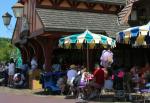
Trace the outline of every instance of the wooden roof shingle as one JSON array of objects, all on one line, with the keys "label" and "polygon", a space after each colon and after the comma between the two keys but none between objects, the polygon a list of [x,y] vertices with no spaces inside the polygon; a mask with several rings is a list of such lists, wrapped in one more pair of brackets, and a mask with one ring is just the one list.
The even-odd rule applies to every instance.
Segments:
[{"label": "wooden roof shingle", "polygon": [[42,21],[44,26],[44,30],[47,31],[56,31],[73,32],[82,32],[86,29],[88,29],[93,32],[104,32],[104,31],[109,34],[111,34],[110,37],[115,37],[116,33],[129,27],[130,26],[119,26],[117,22],[117,15],[113,14],[108,14],[96,13],[86,12],[74,11],[62,10],[48,9],[44,9],[38,8],[36,9],[39,16]]}]

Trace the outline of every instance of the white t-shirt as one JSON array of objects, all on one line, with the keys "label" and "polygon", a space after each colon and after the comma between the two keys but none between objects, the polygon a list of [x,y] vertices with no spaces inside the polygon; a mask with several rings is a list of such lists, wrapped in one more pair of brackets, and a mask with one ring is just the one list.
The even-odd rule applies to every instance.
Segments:
[{"label": "white t-shirt", "polygon": [[8,68],[8,75],[14,75],[15,71],[15,64],[13,63],[9,63]]},{"label": "white t-shirt", "polygon": [[31,68],[32,70],[36,69],[38,65],[36,60],[34,59],[32,59],[31,62]]},{"label": "white t-shirt", "polygon": [[9,66],[5,65],[5,70],[8,70]]},{"label": "white t-shirt", "polygon": [[102,54],[100,58],[101,63],[100,63],[102,66],[108,68],[106,67],[111,67],[111,65],[113,62],[113,53],[109,50],[104,50],[103,49]]}]

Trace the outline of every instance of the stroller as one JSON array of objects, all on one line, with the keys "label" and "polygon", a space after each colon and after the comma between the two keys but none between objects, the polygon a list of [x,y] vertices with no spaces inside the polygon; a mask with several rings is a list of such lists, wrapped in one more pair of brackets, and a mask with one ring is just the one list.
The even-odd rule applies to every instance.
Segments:
[{"label": "stroller", "polygon": [[14,78],[13,76],[14,87],[17,88],[24,88],[25,86],[25,78],[23,74],[21,73],[15,73]]},{"label": "stroller", "polygon": [[53,94],[60,94],[61,93],[61,89],[57,86],[55,81],[57,81],[55,77],[54,79],[55,75],[56,74],[49,72],[51,73],[42,73],[40,79],[40,83],[41,81],[42,86],[44,89],[44,91],[47,91]]}]

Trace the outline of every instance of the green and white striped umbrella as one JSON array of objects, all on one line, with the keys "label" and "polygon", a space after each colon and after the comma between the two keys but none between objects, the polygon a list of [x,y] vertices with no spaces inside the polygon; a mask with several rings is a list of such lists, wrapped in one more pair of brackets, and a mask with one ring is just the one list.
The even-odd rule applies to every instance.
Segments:
[{"label": "green and white striped umbrella", "polygon": [[85,43],[89,44],[89,48],[94,48],[95,44],[99,44],[105,46],[109,45],[110,46],[113,48],[116,47],[116,41],[113,39],[104,35],[98,34],[93,33],[88,30],[87,29],[84,33],[71,35],[66,37],[60,38],[59,42],[59,46],[62,47],[68,48],[72,45],[69,44],[76,44],[78,49],[80,49],[82,47],[83,43]]},{"label": "green and white striped umbrella", "polygon": [[105,47],[109,45],[109,46],[113,48],[116,47],[116,41],[113,39],[109,37],[99,34],[97,34],[93,33],[88,30],[84,31],[86,32],[80,34],[76,34],[64,37],[59,39],[59,47],[66,48],[72,47],[71,46],[71,44],[76,44],[76,45],[78,49],[82,48],[83,44],[86,44],[87,45],[86,50],[87,48],[87,67],[89,70],[89,56],[88,49],[93,49],[95,46],[95,44],[103,45]]}]

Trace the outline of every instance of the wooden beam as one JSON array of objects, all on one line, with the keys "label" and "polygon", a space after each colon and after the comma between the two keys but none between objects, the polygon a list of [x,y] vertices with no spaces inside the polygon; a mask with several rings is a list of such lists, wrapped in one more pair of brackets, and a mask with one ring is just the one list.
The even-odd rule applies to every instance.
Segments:
[{"label": "wooden beam", "polygon": [[45,0],[38,0],[38,3],[40,4]]},{"label": "wooden beam", "polygon": [[93,3],[89,3],[89,9],[93,9],[93,7],[97,4]]},{"label": "wooden beam", "polygon": [[70,6],[73,7],[73,1],[69,0],[67,0]]},{"label": "wooden beam", "polygon": [[77,8],[77,7],[79,4],[79,2],[73,1],[73,7],[76,8]]}]

